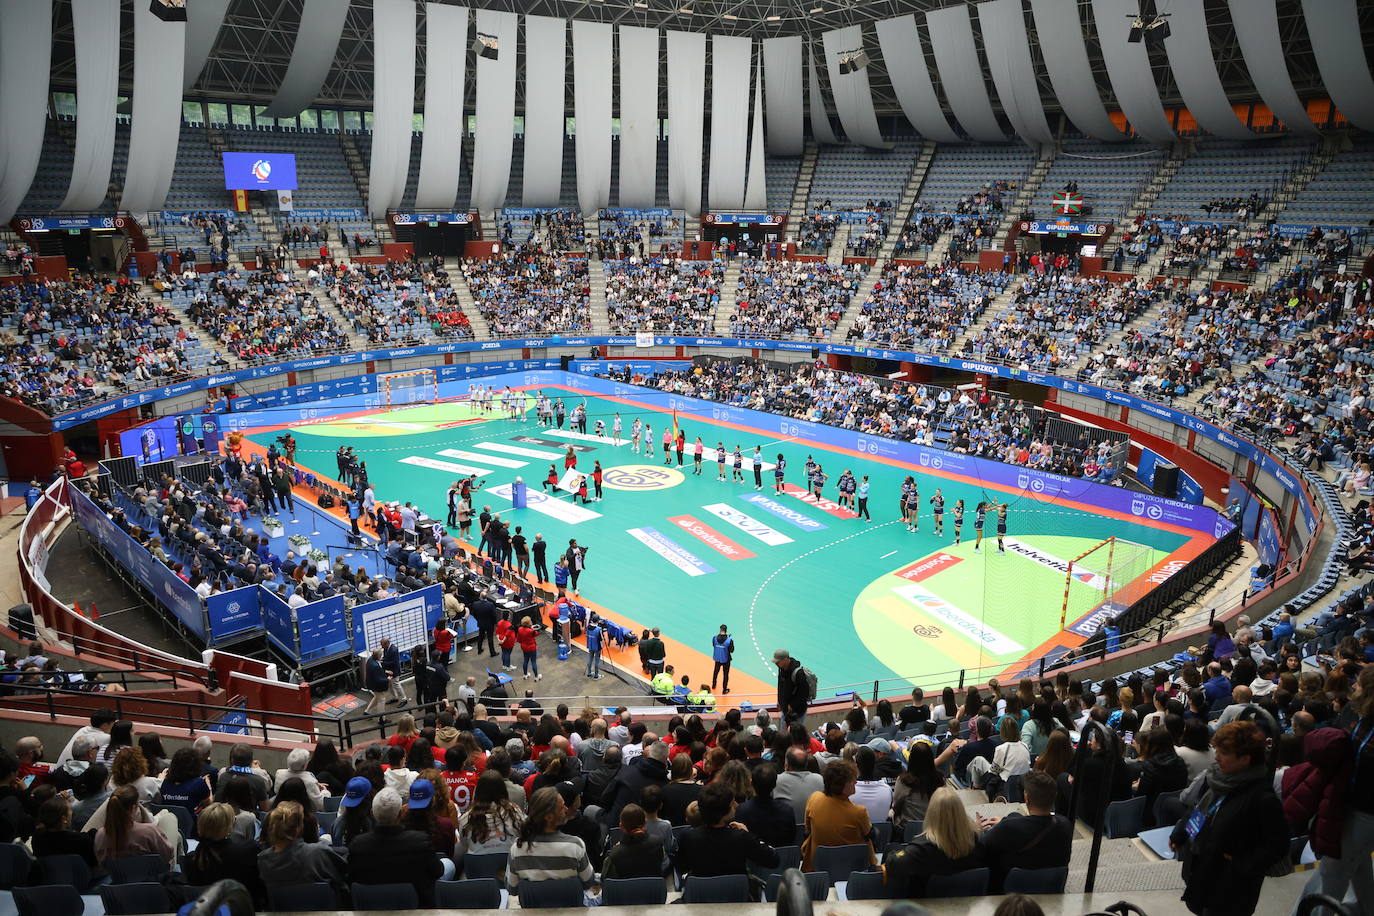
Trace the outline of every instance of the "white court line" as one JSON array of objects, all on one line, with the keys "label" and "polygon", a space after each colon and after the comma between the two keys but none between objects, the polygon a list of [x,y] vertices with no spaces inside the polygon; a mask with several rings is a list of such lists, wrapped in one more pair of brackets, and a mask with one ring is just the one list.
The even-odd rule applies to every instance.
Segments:
[{"label": "white court line", "polygon": [[473,447],[504,453],[548,460],[561,460],[565,456],[561,453],[552,451],[485,441],[473,443]]},{"label": "white court line", "polygon": [[610,447],[628,444],[627,439],[617,441],[607,436],[599,436],[588,433],[583,433],[571,430],[544,429],[540,433],[568,439],[592,442]]},{"label": "white court line", "polygon": [[487,469],[474,467],[417,456],[410,456],[400,460],[400,463],[406,464],[463,475],[476,474],[480,476],[494,473]]},{"label": "white court line", "polygon": [[899,551],[894,550],[884,555],[879,559],[885,559],[893,555]]},{"label": "white court line", "polygon": [[529,465],[528,461],[491,456],[455,449],[443,449],[438,452],[439,455],[464,460],[479,461],[499,467],[512,468],[520,468]]}]

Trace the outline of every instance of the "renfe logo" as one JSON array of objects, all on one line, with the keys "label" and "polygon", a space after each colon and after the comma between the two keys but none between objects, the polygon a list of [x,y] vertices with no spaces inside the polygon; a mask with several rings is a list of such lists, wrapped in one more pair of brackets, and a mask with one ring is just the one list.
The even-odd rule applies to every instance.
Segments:
[{"label": "renfe logo", "polygon": [[919,582],[963,561],[962,558],[946,553],[939,553],[932,557],[928,557],[913,564],[897,572],[897,576],[912,582]]},{"label": "renfe logo", "polygon": [[670,517],[670,522],[733,561],[757,556],[753,552],[724,536],[709,526],[689,515]]}]

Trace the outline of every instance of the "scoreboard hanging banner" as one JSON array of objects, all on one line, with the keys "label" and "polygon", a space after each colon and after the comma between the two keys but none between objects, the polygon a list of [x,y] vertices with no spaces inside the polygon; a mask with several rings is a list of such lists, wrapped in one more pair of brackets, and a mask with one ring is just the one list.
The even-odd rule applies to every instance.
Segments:
[{"label": "scoreboard hanging banner", "polygon": [[1084,223],[1072,222],[1068,220],[1059,220],[1055,221],[1024,221],[1019,224],[1021,233],[1040,234],[1051,234],[1055,233],[1074,234],[1089,236],[1101,236],[1106,235],[1110,228],[1110,224]]},{"label": "scoreboard hanging banner", "polygon": [[1084,202],[1083,194],[1077,192],[1064,191],[1054,194],[1052,200],[1052,208],[1055,213],[1063,215],[1076,215],[1082,213]]},{"label": "scoreboard hanging banner", "polygon": [[74,230],[106,230],[123,229],[127,224],[127,218],[119,216],[97,216],[93,217],[21,217],[16,220],[18,230],[25,232],[38,232]]}]

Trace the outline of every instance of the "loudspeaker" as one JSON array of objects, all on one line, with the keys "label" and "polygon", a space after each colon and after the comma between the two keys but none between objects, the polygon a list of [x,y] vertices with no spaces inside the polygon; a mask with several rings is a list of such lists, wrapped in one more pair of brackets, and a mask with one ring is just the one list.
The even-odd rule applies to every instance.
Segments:
[{"label": "loudspeaker", "polygon": [[564,355],[560,357],[560,366],[562,370],[566,372],[571,371],[570,367],[572,358],[570,355]]},{"label": "loudspeaker", "polygon": [[811,359],[816,360],[820,358],[820,349],[817,347],[813,347],[811,351]]},{"label": "loudspeaker", "polygon": [[1157,465],[1154,473],[1152,490],[1155,495],[1167,497],[1173,497],[1177,494],[1179,469],[1177,465],[1171,463],[1160,461]]}]

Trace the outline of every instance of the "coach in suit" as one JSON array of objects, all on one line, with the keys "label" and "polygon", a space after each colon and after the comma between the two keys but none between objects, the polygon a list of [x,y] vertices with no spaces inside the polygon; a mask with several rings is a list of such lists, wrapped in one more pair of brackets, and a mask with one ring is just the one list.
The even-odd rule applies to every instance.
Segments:
[{"label": "coach in suit", "polygon": [[398,648],[393,645],[389,639],[384,637],[380,642],[382,657],[381,661],[383,669],[388,677],[387,690],[390,696],[390,702],[406,705],[407,699],[404,689],[400,683],[401,671],[401,663]]}]

